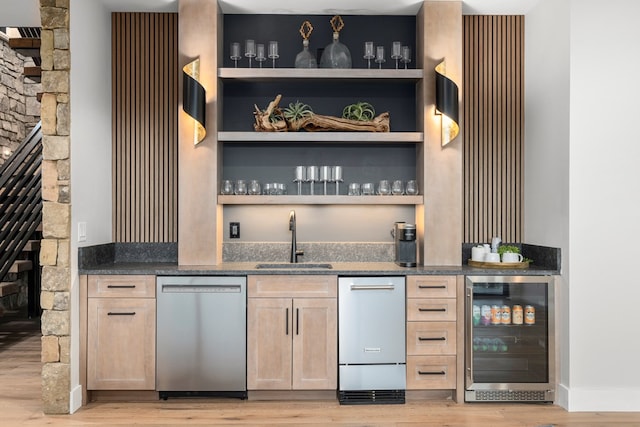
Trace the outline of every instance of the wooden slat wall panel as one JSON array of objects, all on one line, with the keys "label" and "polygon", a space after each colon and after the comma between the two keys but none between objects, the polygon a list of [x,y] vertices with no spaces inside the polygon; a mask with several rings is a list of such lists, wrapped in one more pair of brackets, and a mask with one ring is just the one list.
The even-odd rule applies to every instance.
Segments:
[{"label": "wooden slat wall panel", "polygon": [[112,124],[113,146],[113,241],[118,242],[177,242],[177,139],[178,71],[177,53],[178,15],[171,13],[112,13]]},{"label": "wooden slat wall panel", "polygon": [[464,177],[464,226],[463,237],[465,242],[489,242],[492,236],[500,236],[504,242],[520,242],[522,238],[524,173],[523,149],[524,137],[524,15],[510,16],[465,15],[463,19],[464,91],[463,129],[464,147],[463,159]]}]

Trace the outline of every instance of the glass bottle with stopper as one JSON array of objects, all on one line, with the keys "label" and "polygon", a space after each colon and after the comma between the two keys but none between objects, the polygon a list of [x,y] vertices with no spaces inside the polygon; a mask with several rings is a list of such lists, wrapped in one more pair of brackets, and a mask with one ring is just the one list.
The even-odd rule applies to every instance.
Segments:
[{"label": "glass bottle with stopper", "polygon": [[299,31],[303,39],[303,50],[296,55],[295,62],[295,68],[317,68],[317,62],[315,57],[309,50],[309,38],[313,30],[313,26],[311,25],[310,21],[306,20],[302,24]]},{"label": "glass bottle with stopper", "polygon": [[347,69],[352,67],[351,55],[349,49],[339,41],[339,32],[344,27],[344,23],[342,19],[339,15],[335,15],[330,21],[333,31],[333,42],[326,46],[321,57],[320,64],[320,68]]}]

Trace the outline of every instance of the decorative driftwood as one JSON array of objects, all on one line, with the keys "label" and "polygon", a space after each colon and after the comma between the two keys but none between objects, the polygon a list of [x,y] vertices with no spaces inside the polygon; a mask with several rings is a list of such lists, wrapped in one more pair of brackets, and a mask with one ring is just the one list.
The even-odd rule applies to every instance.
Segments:
[{"label": "decorative driftwood", "polygon": [[274,100],[270,102],[266,110],[262,111],[257,105],[254,105],[255,109],[254,115],[256,123],[254,125],[254,129],[257,131],[286,132],[288,129],[287,123],[284,119],[272,122],[270,118],[272,114],[274,114],[279,117],[283,117],[282,112],[278,106],[282,96],[279,93]]},{"label": "decorative driftwood", "polygon": [[278,105],[281,99],[282,95],[277,95],[263,112],[256,104],[254,113],[255,119],[254,129],[257,131],[276,132],[297,131],[301,130],[312,131],[351,131],[374,132],[390,132],[390,116],[388,112],[383,113],[377,116],[371,121],[361,121],[316,114],[294,121],[288,122],[283,119],[273,122],[271,120],[272,115],[283,117],[282,112]]},{"label": "decorative driftwood", "polygon": [[297,131],[302,129],[308,131],[352,131],[375,132],[390,132],[390,123],[389,113],[385,112],[377,116],[371,121],[363,121],[353,120],[329,116],[315,114],[311,116],[289,123],[289,129],[292,131]]}]

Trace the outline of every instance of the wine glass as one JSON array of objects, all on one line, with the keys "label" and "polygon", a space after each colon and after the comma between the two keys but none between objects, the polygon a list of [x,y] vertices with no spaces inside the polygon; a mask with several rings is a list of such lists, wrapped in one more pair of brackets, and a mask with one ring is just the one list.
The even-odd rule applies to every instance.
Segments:
[{"label": "wine glass", "polygon": [[318,166],[308,166],[307,169],[307,180],[310,184],[310,195],[314,195],[314,189],[315,181],[316,183],[319,179],[319,170]]},{"label": "wine glass", "polygon": [[269,41],[269,46],[268,57],[273,60],[272,61],[272,65],[274,69],[275,67],[275,60],[279,58],[278,47],[278,42],[276,41]]},{"label": "wine glass", "polygon": [[404,185],[402,180],[394,180],[392,184],[391,189],[391,193],[394,195],[400,195],[404,194]]},{"label": "wine glass", "polygon": [[249,58],[249,68],[251,68],[252,60],[252,58],[256,56],[256,52],[255,41],[251,39],[249,39],[245,41],[245,51],[244,55]]},{"label": "wine glass", "polygon": [[366,41],[364,45],[364,57],[367,61],[368,66],[369,70],[370,68],[371,59],[375,58],[374,51],[374,45],[373,41]]},{"label": "wine glass", "polygon": [[295,177],[294,182],[298,183],[297,184],[298,195],[302,195],[302,182],[306,181],[307,177],[306,171],[306,167],[304,166],[296,166],[295,171]]},{"label": "wine glass", "polygon": [[398,69],[398,63],[400,58],[402,58],[401,47],[401,42],[397,41],[394,41],[392,45],[392,51],[391,58],[396,60],[395,61],[396,69]]},{"label": "wine glass", "polygon": [[342,166],[333,166],[332,171],[332,181],[336,183],[336,195],[340,194],[339,186],[341,181],[342,182],[343,181],[342,172]]},{"label": "wine glass", "polygon": [[327,182],[332,182],[331,166],[321,166],[320,169],[320,174],[319,181],[323,183],[323,189],[324,195],[327,195]]},{"label": "wine glass", "polygon": [[232,59],[233,60],[235,64],[235,68],[237,68],[237,64],[239,59],[241,59],[240,50],[240,43],[236,42],[231,43],[230,59]]},{"label": "wine glass", "polygon": [[382,65],[385,61],[385,57],[384,46],[377,46],[376,49],[376,53],[375,62],[379,64],[379,69],[382,69]]},{"label": "wine glass", "polygon": [[402,56],[401,60],[404,64],[404,68],[407,69],[407,64],[411,62],[411,51],[409,46],[402,46]]},{"label": "wine glass", "polygon": [[263,44],[257,44],[256,47],[256,56],[255,60],[259,63],[259,67],[262,68],[262,63],[266,60],[265,51],[265,45]]},{"label": "wine glass", "polygon": [[417,195],[419,190],[418,189],[418,185],[416,180],[408,180],[406,186],[406,194],[409,195]]}]

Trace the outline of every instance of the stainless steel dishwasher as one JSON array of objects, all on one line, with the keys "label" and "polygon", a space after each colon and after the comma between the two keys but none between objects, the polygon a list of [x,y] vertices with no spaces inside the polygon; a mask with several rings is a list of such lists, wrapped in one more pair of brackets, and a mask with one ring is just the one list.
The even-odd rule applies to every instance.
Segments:
[{"label": "stainless steel dishwasher", "polygon": [[209,277],[205,276],[158,276],[157,281],[157,345],[156,388],[161,398],[195,396],[225,396],[246,398],[246,277],[224,276]]}]

